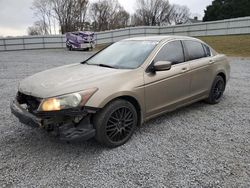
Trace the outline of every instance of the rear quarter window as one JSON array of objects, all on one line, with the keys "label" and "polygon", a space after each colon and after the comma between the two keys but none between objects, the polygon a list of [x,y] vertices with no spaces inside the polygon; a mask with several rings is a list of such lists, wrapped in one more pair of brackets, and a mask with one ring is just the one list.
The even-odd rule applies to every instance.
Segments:
[{"label": "rear quarter window", "polygon": [[207,45],[203,44],[203,45],[205,52],[206,57],[212,56],[211,55],[211,50]]},{"label": "rear quarter window", "polygon": [[183,41],[183,43],[184,43],[187,54],[187,60],[189,61],[202,58],[207,56],[204,49],[203,44],[197,41]]}]

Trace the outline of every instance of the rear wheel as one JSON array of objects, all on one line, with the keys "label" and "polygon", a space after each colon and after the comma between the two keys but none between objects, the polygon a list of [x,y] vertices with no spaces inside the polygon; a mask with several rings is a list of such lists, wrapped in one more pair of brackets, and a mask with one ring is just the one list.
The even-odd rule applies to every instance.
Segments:
[{"label": "rear wheel", "polygon": [[212,104],[216,104],[220,102],[222,98],[223,94],[225,90],[225,83],[224,79],[220,76],[218,74],[215,79],[212,86],[209,97],[206,100],[207,103]]},{"label": "rear wheel", "polygon": [[94,125],[96,129],[96,137],[95,137],[98,142],[105,145],[105,146],[112,147],[117,147],[124,144],[125,143],[129,140],[134,132],[138,120],[137,113],[135,108],[132,104],[127,101],[123,100],[116,100],[107,105],[106,107],[99,112],[98,112],[94,118]]}]

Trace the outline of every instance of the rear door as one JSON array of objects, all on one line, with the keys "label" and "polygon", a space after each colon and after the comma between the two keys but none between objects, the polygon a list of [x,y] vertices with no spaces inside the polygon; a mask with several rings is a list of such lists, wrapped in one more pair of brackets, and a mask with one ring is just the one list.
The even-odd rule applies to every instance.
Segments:
[{"label": "rear door", "polygon": [[201,96],[205,95],[209,92],[211,85],[212,79],[212,67],[213,61],[212,59],[210,50],[208,46],[206,46],[198,41],[186,40],[183,41],[185,51],[185,55],[187,60],[190,64],[191,83],[190,87],[190,91],[191,97],[194,96]]},{"label": "rear door", "polygon": [[183,47],[181,41],[173,41],[164,45],[158,53],[154,59],[154,62],[163,61],[168,61],[172,62],[172,68],[167,71],[161,71],[154,73],[145,73],[144,80],[145,78],[145,96],[146,112],[148,117],[152,116],[167,110],[170,110],[176,107],[177,104],[187,98],[189,94],[190,80],[190,74],[188,73],[190,68],[188,62],[185,62],[184,55]]}]

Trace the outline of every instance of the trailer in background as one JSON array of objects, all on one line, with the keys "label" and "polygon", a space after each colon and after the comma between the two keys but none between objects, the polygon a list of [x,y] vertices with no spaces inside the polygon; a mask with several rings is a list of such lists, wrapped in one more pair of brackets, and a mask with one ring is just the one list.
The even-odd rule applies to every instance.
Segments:
[{"label": "trailer in background", "polygon": [[86,50],[93,50],[91,49],[95,48],[95,36],[94,32],[84,31],[78,31],[76,32],[70,32],[66,34],[66,45],[69,50],[79,49]]}]

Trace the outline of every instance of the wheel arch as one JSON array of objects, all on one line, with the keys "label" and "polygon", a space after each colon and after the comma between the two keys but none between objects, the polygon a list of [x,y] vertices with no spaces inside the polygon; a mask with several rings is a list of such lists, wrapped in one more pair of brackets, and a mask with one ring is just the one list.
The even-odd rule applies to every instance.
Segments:
[{"label": "wheel arch", "polygon": [[141,107],[138,101],[134,97],[128,96],[124,95],[126,96],[121,96],[116,99],[122,99],[127,101],[131,103],[136,109],[138,117],[138,123],[136,124],[140,125],[142,122],[142,112]]},{"label": "wheel arch", "polygon": [[134,106],[137,112],[138,118],[138,126],[142,124],[143,122],[143,111],[142,106],[137,98],[133,96],[129,95],[119,95],[117,96],[116,96],[111,99],[107,102],[106,101],[104,105],[103,103],[103,108],[107,105],[116,100],[120,100],[119,99],[128,101],[129,102]]},{"label": "wheel arch", "polygon": [[221,72],[218,73],[217,76],[221,76],[223,79],[226,85],[227,80],[226,75],[225,73],[221,71]]}]

